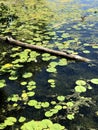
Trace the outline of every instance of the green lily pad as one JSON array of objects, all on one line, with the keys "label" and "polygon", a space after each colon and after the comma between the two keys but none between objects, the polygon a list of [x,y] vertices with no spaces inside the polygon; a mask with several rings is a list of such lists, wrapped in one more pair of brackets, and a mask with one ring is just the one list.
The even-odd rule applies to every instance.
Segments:
[{"label": "green lily pad", "polygon": [[91,52],[88,50],[85,50],[82,52],[87,54]]},{"label": "green lily pad", "polygon": [[46,111],[48,112],[45,112],[45,116],[48,117],[54,116],[52,115],[54,114],[50,111]]},{"label": "green lily pad", "polygon": [[18,77],[16,76],[11,76],[10,75],[9,80],[17,80]]},{"label": "green lily pad", "polygon": [[54,83],[56,81],[54,79],[50,79],[49,78],[48,83]]},{"label": "green lily pad", "polygon": [[65,99],[65,97],[63,96],[59,96],[56,98],[60,101],[64,101]]},{"label": "green lily pad", "polygon": [[58,65],[63,66],[67,65],[68,64],[66,59],[62,58],[62,60],[61,58],[58,64]]},{"label": "green lily pad", "polygon": [[24,78],[28,78],[32,77],[32,73],[30,72],[25,72],[22,77]]},{"label": "green lily pad", "polygon": [[75,91],[81,93],[82,92],[86,92],[86,88],[83,86],[76,86],[75,89]]},{"label": "green lily pad", "polygon": [[55,88],[57,86],[54,84],[49,85],[52,87],[50,88]]},{"label": "green lily pad", "polygon": [[30,85],[36,85],[36,82],[35,81],[31,81],[27,84]]},{"label": "green lily pad", "polygon": [[77,85],[81,86],[84,85],[82,86],[86,85],[86,81],[82,80],[77,80],[76,83]]},{"label": "green lily pad", "polygon": [[25,81],[21,82],[21,86],[22,84],[23,86],[27,84],[27,83],[28,82]]},{"label": "green lily pad", "polygon": [[56,105],[54,108],[58,110],[61,110],[62,108],[62,106],[60,105]]},{"label": "green lily pad", "polygon": [[44,102],[40,105],[44,108],[45,108],[49,107],[49,103],[48,102]]},{"label": "green lily pad", "polygon": [[27,92],[27,94],[30,98],[31,97],[35,95],[35,92]]},{"label": "green lily pad", "polygon": [[47,72],[56,72],[57,71],[56,68],[52,67],[50,68],[49,69],[48,67]]},{"label": "green lily pad", "polygon": [[67,117],[69,120],[73,120],[74,119],[74,115],[72,114],[68,114]]},{"label": "green lily pad", "polygon": [[30,100],[28,103],[29,106],[35,106],[37,103],[37,101],[35,100]]},{"label": "green lily pad", "polygon": [[98,84],[98,78],[94,78],[90,80],[92,82],[90,83],[97,84]]},{"label": "green lily pad", "polygon": [[51,101],[51,104],[54,105],[56,104],[56,101]]},{"label": "green lily pad", "polygon": [[6,86],[5,80],[0,80],[0,88],[4,88],[2,87]]},{"label": "green lily pad", "polygon": [[17,121],[15,117],[7,117],[5,121],[4,122],[7,127],[7,125],[10,126],[12,125]]},{"label": "green lily pad", "polygon": [[23,122],[27,119],[25,117],[21,116],[18,121],[21,122]]},{"label": "green lily pad", "polygon": [[53,114],[54,114],[58,113],[59,109],[55,108],[50,110]]},{"label": "green lily pad", "polygon": [[56,62],[51,62],[49,65],[49,67],[53,67],[52,68],[57,66],[59,64]]},{"label": "green lily pad", "polygon": [[32,90],[36,88],[36,86],[28,85],[26,86],[28,90]]},{"label": "green lily pad", "polygon": [[70,37],[69,33],[63,33],[62,36],[62,38],[66,38]]},{"label": "green lily pad", "polygon": [[65,104],[69,107],[73,107],[74,103],[73,105],[73,102],[68,102]]}]

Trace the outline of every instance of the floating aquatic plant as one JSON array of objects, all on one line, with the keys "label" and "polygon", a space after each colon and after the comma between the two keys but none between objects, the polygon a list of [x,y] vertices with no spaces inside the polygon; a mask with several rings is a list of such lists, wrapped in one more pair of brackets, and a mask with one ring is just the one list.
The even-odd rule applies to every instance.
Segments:
[{"label": "floating aquatic plant", "polygon": [[75,89],[75,91],[81,93],[82,92],[86,92],[86,88],[83,86],[76,86]]},{"label": "floating aquatic plant", "polygon": [[1,80],[0,81],[0,88],[2,88],[6,86],[6,83],[4,79],[3,79]]},{"label": "floating aquatic plant", "polygon": [[21,123],[22,122],[26,121],[26,118],[22,116],[21,116],[18,121]]},{"label": "floating aquatic plant", "polygon": [[64,101],[65,100],[65,96],[59,96],[56,98],[60,101]]},{"label": "floating aquatic plant", "polygon": [[30,72],[26,72],[23,74],[23,78],[28,78],[32,77],[33,74]]},{"label": "floating aquatic plant", "polygon": [[82,86],[86,85],[86,81],[82,80],[78,80],[77,79],[76,84],[81,86],[84,85]]},{"label": "floating aquatic plant", "polygon": [[73,120],[74,118],[74,114],[68,114],[67,117],[69,120]]},{"label": "floating aquatic plant", "polygon": [[98,84],[98,78],[94,78],[90,80],[93,84]]},{"label": "floating aquatic plant", "polygon": [[54,123],[48,119],[44,119],[41,121],[36,121],[32,120],[26,123],[25,123],[21,126],[21,130],[29,129],[27,130],[29,130],[33,128],[33,129],[40,130],[44,129],[49,130],[47,129],[54,130],[58,129],[61,130],[66,130],[65,127],[57,123]]}]

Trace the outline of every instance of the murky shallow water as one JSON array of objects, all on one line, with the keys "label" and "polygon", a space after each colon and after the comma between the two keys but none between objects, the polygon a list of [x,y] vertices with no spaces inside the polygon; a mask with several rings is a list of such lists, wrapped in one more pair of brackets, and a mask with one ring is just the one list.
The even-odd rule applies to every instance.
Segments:
[{"label": "murky shallow water", "polygon": [[[68,50],[71,51],[73,50],[76,51],[81,55],[89,58],[93,60],[94,61],[90,63],[76,62],[72,62],[67,66],[62,67],[60,66],[57,67],[57,73],[47,73],[46,71],[47,65],[48,65],[50,61],[46,62],[42,61],[39,57],[39,59],[36,64],[35,62],[29,63],[25,63],[23,68],[18,69],[18,74],[20,78],[16,81],[12,81],[8,80],[8,78],[9,74],[5,74],[0,76],[0,79],[4,78],[5,79],[7,83],[7,87],[4,87],[6,88],[0,90],[1,97],[2,95],[0,106],[1,104],[1,120],[3,120],[4,116],[16,116],[18,119],[20,115],[22,115],[26,116],[28,120],[32,119],[32,115],[35,120],[40,120],[44,118],[45,118],[43,114],[43,110],[36,110],[24,105],[22,109],[18,110],[7,111],[3,116],[2,110],[7,105],[6,99],[12,94],[17,94],[17,92],[20,96],[23,89],[19,82],[22,81],[21,76],[24,71],[25,73],[25,69],[33,73],[33,79],[37,84],[36,95],[34,98],[38,101],[49,101],[53,100],[55,95],[64,95],[71,94],[75,86],[75,81],[79,79],[87,79],[98,78],[98,61],[97,63],[98,58],[97,53],[98,55],[98,48],[94,49],[93,47],[92,49],[93,44],[98,44],[98,26],[97,22],[98,12],[93,11],[89,14],[86,10],[92,7],[93,8],[94,7],[97,11],[98,5],[97,7],[96,1],[88,0],[84,1],[80,0],[79,2],[76,1],[77,6],[76,10],[78,10],[80,5],[79,3],[80,2],[82,6],[80,10],[81,10],[81,13],[79,14],[77,19],[76,20],[76,15],[69,20],[68,18],[64,24],[64,22],[59,27],[59,20],[52,25],[54,27],[53,29],[56,33],[56,37],[52,37],[49,42],[53,45],[56,41],[60,43],[65,42],[69,40],[73,40],[75,38],[79,40],[75,42],[71,42],[71,48]],[[86,95],[92,97],[96,102],[96,106],[95,108],[92,104],[91,108],[85,107],[80,109],[80,115],[76,114],[75,120],[71,121],[67,120],[59,120],[59,123],[65,126],[70,130],[90,130],[94,129],[97,130],[98,128],[98,116],[96,116],[94,112],[98,110],[98,101],[97,97],[98,93],[98,86],[96,85],[92,85],[93,89],[87,92]],[[56,88],[54,89],[50,88],[49,83],[48,85],[47,80],[53,78],[51,79],[55,79],[56,83]],[[11,61],[11,58],[9,57],[10,51],[7,55],[6,59],[1,59],[1,65],[3,64],[2,62],[8,63],[7,62]],[[65,38],[61,40],[62,31],[70,34],[70,37]],[[61,46],[59,44],[59,47],[55,45],[54,49],[57,49],[62,50]],[[58,13],[67,12],[64,7],[63,10],[58,11]],[[2,44],[0,43],[1,49],[1,53],[5,51],[2,48]],[[58,1],[51,1],[53,2],[57,2],[57,6],[61,3],[57,0]],[[85,19],[82,21],[81,17],[85,16],[86,15]],[[91,53],[85,53],[84,54],[85,50],[85,49]],[[60,114],[64,116],[62,112]],[[72,6],[73,5],[69,5],[68,7]],[[85,46],[85,44],[89,44],[88,43],[90,44]],[[5,129],[10,129],[9,127]],[[57,8],[54,10],[57,11]],[[68,21],[70,22],[68,25]],[[5,49],[6,51],[6,46]],[[57,60],[60,58],[56,59]],[[21,103],[20,104],[22,107]]]}]

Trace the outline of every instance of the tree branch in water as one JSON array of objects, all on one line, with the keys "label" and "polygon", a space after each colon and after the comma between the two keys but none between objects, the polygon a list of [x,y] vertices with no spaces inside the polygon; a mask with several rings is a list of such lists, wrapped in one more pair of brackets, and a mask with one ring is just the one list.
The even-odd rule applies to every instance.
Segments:
[{"label": "tree branch in water", "polygon": [[10,44],[16,45],[19,46],[26,48],[27,48],[38,51],[43,52],[44,52],[57,56],[64,57],[68,59],[79,61],[85,62],[89,62],[92,60],[89,59],[78,55],[70,54],[66,52],[59,51],[47,48],[40,46],[30,44],[16,40],[12,38],[6,37],[0,37],[0,40],[2,40],[9,43]]}]

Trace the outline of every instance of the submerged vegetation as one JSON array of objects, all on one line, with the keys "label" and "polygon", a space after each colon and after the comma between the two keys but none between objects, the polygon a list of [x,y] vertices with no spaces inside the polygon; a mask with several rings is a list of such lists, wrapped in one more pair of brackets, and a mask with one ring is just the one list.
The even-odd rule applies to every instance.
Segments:
[{"label": "submerged vegetation", "polygon": [[[67,130],[90,130],[94,129],[97,130],[98,126],[98,83],[98,61],[97,63],[98,45],[97,31],[98,29],[97,25],[98,19],[98,8],[97,1],[86,0],[86,3],[81,0],[78,1],[74,0],[31,0],[13,0],[6,1],[2,0],[0,2],[0,37],[9,36],[24,42],[53,49],[55,50],[66,51],[66,49],[68,53],[86,55],[88,58],[93,59],[91,63],[83,63],[77,62],[54,56],[50,54],[37,52],[33,50],[9,45],[8,42],[0,41],[0,95],[1,99],[0,104],[1,105],[0,112],[0,129],[11,130]],[[90,2],[93,4],[88,4]]]}]

